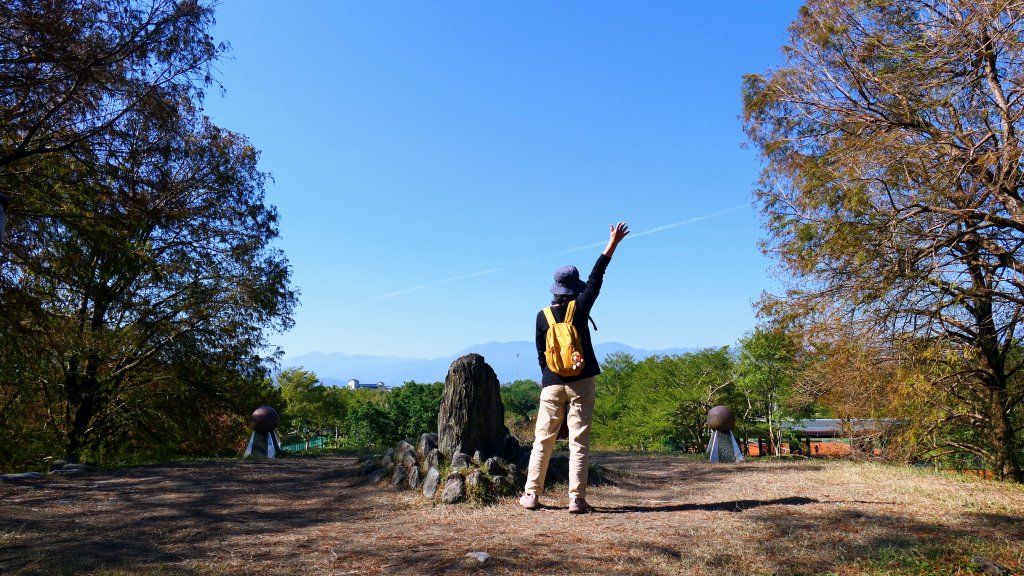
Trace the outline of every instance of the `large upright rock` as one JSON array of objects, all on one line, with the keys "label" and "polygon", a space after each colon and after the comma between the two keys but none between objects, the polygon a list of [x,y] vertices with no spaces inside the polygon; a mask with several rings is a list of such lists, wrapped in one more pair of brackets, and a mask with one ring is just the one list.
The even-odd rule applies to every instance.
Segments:
[{"label": "large upright rock", "polygon": [[500,395],[500,384],[492,368],[477,354],[469,354],[453,361],[446,378],[438,421],[438,449],[449,461],[455,452],[470,454],[479,451],[485,459],[501,451],[508,430],[504,424],[504,409]]}]

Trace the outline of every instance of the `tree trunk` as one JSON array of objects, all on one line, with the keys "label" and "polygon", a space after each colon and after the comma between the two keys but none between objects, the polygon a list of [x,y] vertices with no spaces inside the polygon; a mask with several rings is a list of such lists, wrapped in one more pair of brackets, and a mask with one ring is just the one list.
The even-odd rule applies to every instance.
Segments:
[{"label": "tree trunk", "polygon": [[999,345],[999,335],[994,322],[992,299],[979,299],[975,307],[979,325],[978,344],[987,373],[981,380],[989,391],[988,406],[988,430],[992,451],[993,472],[999,480],[1011,480],[1024,483],[1024,473],[1017,447],[1008,396],[1008,379],[1006,365],[1006,354],[1003,347]]},{"label": "tree trunk", "polygon": [[64,459],[76,463],[82,447],[85,428],[82,421],[88,421],[88,415],[91,411],[87,395],[83,389],[82,377],[79,371],[79,362],[77,357],[71,357],[68,362],[64,375],[65,403],[64,442]]},{"label": "tree trunk", "polygon": [[1024,482],[1024,472],[1020,458],[1020,452],[1016,443],[1013,426],[1010,417],[1006,388],[991,388],[990,393],[990,432],[993,449],[994,472],[1000,480],[1012,480],[1018,482]]},{"label": "tree trunk", "polygon": [[69,408],[71,417],[65,432],[65,458],[70,461],[77,461],[89,441],[90,431],[96,411],[98,389],[99,387],[96,378],[77,374],[68,374],[65,380],[73,385],[76,399]]},{"label": "tree trunk", "polygon": [[776,412],[774,409],[774,397],[770,394],[768,394],[765,414],[768,431],[769,450],[777,457],[781,457],[782,453],[781,438],[781,429],[775,426],[775,420]]},{"label": "tree trunk", "polygon": [[492,368],[477,354],[469,354],[453,361],[445,382],[438,420],[438,450],[449,459],[456,451],[472,455],[478,449],[485,458],[499,453],[508,431],[504,423],[504,407],[501,400],[499,382]]}]

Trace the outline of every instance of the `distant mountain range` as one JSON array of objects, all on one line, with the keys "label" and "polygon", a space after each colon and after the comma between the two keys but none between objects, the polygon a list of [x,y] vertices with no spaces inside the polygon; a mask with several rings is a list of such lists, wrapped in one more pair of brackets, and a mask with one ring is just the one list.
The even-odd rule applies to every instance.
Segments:
[{"label": "distant mountain range", "polygon": [[[495,371],[501,383],[508,383],[518,379],[539,380],[540,375],[534,343],[527,341],[493,342],[473,346],[453,355],[434,359],[416,359],[380,356],[314,352],[283,359],[282,368],[297,367],[314,372],[325,385],[343,386],[352,378],[364,383],[384,382],[389,388],[411,381],[427,383],[444,381],[451,363],[457,358],[470,353],[480,354]],[[654,355],[676,355],[696,351],[696,348],[674,348],[652,351],[635,348],[619,343],[595,344],[595,352],[600,363],[612,352],[623,352],[631,355],[638,360]]]}]

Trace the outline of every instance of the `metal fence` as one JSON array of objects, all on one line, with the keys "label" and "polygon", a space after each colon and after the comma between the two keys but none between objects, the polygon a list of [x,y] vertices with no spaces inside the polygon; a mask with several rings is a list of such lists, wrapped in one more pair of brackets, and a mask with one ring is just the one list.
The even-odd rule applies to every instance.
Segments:
[{"label": "metal fence", "polygon": [[318,436],[305,440],[282,445],[282,451],[298,451],[324,448],[327,444],[328,440],[328,436]]}]

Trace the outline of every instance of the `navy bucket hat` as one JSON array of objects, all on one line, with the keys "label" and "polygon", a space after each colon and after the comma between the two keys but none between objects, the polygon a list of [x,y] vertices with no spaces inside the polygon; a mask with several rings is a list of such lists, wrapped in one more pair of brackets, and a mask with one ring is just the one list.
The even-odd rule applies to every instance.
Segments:
[{"label": "navy bucket hat", "polygon": [[574,296],[582,292],[587,284],[580,279],[578,269],[574,266],[569,265],[558,268],[554,274],[554,282],[550,288],[550,292],[555,295],[569,295]]}]

